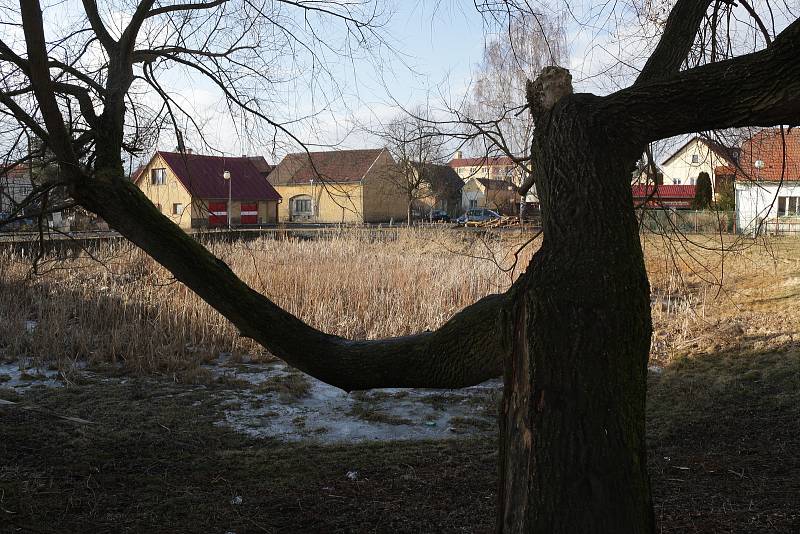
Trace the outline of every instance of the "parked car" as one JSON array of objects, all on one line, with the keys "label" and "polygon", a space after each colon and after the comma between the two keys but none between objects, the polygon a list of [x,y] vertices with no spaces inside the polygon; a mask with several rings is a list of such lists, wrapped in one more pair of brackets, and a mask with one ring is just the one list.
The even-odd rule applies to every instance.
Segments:
[{"label": "parked car", "polygon": [[435,209],[431,212],[430,219],[433,222],[450,222],[451,218],[444,210]]},{"label": "parked car", "polygon": [[459,224],[466,224],[470,222],[483,222],[501,218],[501,216],[496,212],[486,208],[474,208],[470,209],[455,221]]}]

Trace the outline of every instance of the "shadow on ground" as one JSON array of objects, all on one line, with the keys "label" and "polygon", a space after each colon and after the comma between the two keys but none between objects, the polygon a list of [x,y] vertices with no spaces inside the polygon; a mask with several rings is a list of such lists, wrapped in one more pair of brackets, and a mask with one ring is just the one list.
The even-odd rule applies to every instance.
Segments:
[{"label": "shadow on ground", "polygon": [[[56,389],[32,386],[21,398],[9,389],[0,389],[0,397],[20,403],[0,407],[0,532],[309,532],[492,532],[495,512],[496,438],[470,438],[347,445],[309,445],[247,436],[216,424],[224,416],[214,391],[232,386],[218,383],[196,387],[143,378],[121,380],[98,377],[87,384]],[[687,357],[651,377],[648,430],[653,491],[659,532],[800,532],[800,456],[800,352],[788,346],[786,351]],[[80,424],[57,418],[53,414],[88,419],[95,424]]]}]

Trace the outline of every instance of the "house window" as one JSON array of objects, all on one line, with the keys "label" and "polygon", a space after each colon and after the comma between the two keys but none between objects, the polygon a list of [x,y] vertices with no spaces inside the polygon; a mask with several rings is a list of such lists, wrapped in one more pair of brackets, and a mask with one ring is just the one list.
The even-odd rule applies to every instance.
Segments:
[{"label": "house window", "polygon": [[692,157],[692,163],[695,163],[693,164],[699,163],[699,155],[695,154],[693,154]]},{"label": "house window", "polygon": [[469,199],[469,209],[477,208],[478,207],[478,203],[477,199]]},{"label": "house window", "polygon": [[306,195],[302,195],[294,198],[291,201],[291,210],[293,216],[308,216],[312,214],[312,200],[310,196]]},{"label": "house window", "polygon": [[783,197],[778,197],[778,216],[797,216],[800,212],[800,197]]},{"label": "house window", "polygon": [[172,210],[172,214],[175,215],[181,215],[183,214],[184,206],[182,203],[173,203]]},{"label": "house window", "polygon": [[166,168],[155,168],[151,170],[151,185],[164,185],[166,181]]}]

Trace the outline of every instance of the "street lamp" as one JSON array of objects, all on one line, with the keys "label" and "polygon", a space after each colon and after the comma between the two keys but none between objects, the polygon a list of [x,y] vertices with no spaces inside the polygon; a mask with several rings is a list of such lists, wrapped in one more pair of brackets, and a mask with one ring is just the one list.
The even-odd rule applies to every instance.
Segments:
[{"label": "street lamp", "polygon": [[224,170],[223,174],[223,178],[228,184],[228,193],[227,216],[228,229],[231,230],[231,174],[229,170]]}]

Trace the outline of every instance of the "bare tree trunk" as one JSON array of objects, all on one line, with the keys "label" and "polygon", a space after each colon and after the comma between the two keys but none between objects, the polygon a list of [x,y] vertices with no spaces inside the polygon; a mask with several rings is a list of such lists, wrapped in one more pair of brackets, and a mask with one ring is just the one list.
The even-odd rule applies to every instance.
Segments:
[{"label": "bare tree trunk", "polygon": [[533,145],[543,217],[544,241],[511,299],[516,305],[510,313],[514,331],[512,354],[505,367],[505,391],[501,414],[501,435],[498,533],[651,533],[654,527],[646,463],[645,436],[646,371],[651,332],[649,290],[627,176],[637,155],[631,141],[615,136],[605,127],[606,136],[591,135],[601,126],[591,117],[591,102],[575,94],[568,105],[555,108],[552,121],[542,121]]}]

